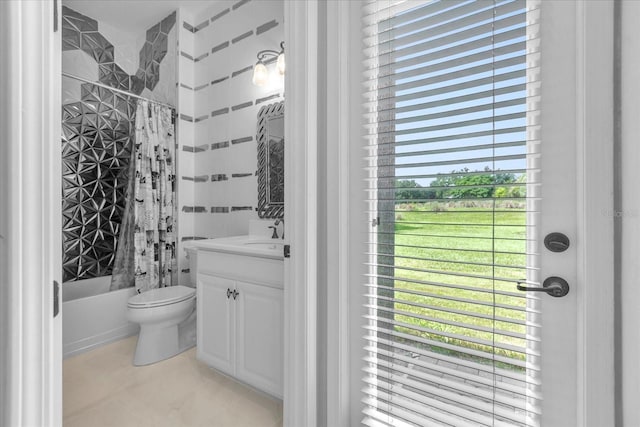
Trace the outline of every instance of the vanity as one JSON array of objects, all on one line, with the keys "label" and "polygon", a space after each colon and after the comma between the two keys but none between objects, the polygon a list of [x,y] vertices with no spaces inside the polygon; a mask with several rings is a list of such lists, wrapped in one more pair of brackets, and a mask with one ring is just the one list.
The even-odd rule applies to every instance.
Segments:
[{"label": "vanity", "polygon": [[215,369],[276,397],[283,398],[284,300],[284,224],[284,102],[262,106],[258,115],[257,135],[258,149],[258,200],[257,213],[260,220],[249,220],[249,235],[192,241],[184,245],[190,259],[191,277],[195,279],[197,290],[197,358]]},{"label": "vanity", "polygon": [[197,358],[215,369],[279,398],[283,398],[283,261],[282,240],[270,239],[251,235],[197,241],[190,244],[189,256],[197,256],[196,268],[197,292]]}]

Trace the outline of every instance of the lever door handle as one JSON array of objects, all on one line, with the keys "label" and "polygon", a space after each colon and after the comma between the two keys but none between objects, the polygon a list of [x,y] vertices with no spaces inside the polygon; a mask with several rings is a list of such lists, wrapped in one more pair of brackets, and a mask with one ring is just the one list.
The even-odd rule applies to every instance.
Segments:
[{"label": "lever door handle", "polygon": [[517,290],[524,291],[545,292],[549,295],[555,297],[562,297],[568,294],[570,288],[568,282],[562,278],[555,276],[551,276],[544,280],[542,287],[529,287],[521,285],[521,282],[517,282]]},{"label": "lever door handle", "polygon": [[236,299],[239,294],[239,292],[238,291],[234,289],[233,293],[233,297],[235,301]]}]

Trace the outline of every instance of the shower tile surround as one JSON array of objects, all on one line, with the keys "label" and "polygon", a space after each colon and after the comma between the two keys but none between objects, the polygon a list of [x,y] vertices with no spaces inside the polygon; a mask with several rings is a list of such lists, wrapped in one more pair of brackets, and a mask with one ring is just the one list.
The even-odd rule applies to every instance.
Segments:
[{"label": "shower tile surround", "polygon": [[[81,86],[81,97],[79,101],[63,105],[62,129],[63,217],[63,281],[76,280],[107,275],[111,272],[124,204],[124,196],[131,150],[131,138],[135,117],[136,99],[84,82]],[[140,94],[145,90],[153,91],[160,80],[160,65],[169,50],[169,34],[177,21],[175,12],[147,30],[145,42],[140,52],[138,73],[129,76],[115,61],[116,56],[115,47],[99,31],[99,22],[63,6],[62,27],[62,51],[81,50],[95,61],[100,82],[114,88]]]},{"label": "shower tile surround", "polygon": [[[257,219],[257,155],[256,128],[258,111],[264,105],[282,100],[284,88],[282,79],[271,86],[259,87],[252,84],[252,72],[258,51],[266,49],[278,50],[284,35],[284,9],[282,0],[236,0],[217,2],[197,18],[182,15],[183,20],[177,25],[180,29],[179,84],[179,99],[188,98],[192,102],[189,110],[181,110],[180,129],[187,127],[191,140],[181,137],[180,157],[191,163],[193,174],[181,173],[181,185],[190,186],[194,198],[180,205],[182,216],[191,216],[193,235],[183,234],[182,241],[248,234],[249,219]],[[186,260],[180,264],[183,272],[189,271]],[[183,74],[183,70],[193,70],[191,74]],[[183,39],[193,41],[184,45]]]},{"label": "shower tile surround", "polygon": [[[176,53],[177,133],[177,146],[179,247],[178,251],[179,283],[184,282],[189,271],[186,255],[181,248],[183,242],[196,239],[220,237],[247,233],[249,219],[257,219],[257,144],[255,138],[257,114],[261,106],[282,100],[284,89],[282,84],[275,87],[257,87],[252,84],[252,70],[258,50],[277,49],[283,38],[284,9],[282,0],[237,0],[217,3],[195,17],[187,9],[179,8],[177,16],[171,15],[149,29],[145,46],[141,49],[138,69],[125,77],[121,66],[108,66],[111,56],[118,58],[114,47],[104,38],[97,37],[96,50],[89,54],[97,64],[104,64],[96,74],[108,84],[129,85],[130,91],[148,96],[147,84],[155,82],[153,77],[147,79],[147,74],[160,70],[148,56],[149,52],[164,65],[168,59],[160,59],[169,47],[163,47],[164,37],[153,37],[159,25],[160,34],[167,30],[170,16],[178,21],[175,29],[179,47]],[[74,12],[69,18],[75,26],[63,19],[63,42],[65,50],[81,48],[85,33],[99,33],[97,21]],[[104,240],[113,239],[109,249],[101,249],[94,264],[101,272],[95,275],[108,275],[118,230],[113,227],[96,233]],[[122,202],[109,215],[102,216],[115,219],[123,210]],[[93,268],[83,268],[84,277],[94,277]],[[95,257],[79,254],[84,266]],[[86,47],[95,38],[87,37]],[[122,183],[114,194],[121,194]],[[91,212],[84,206],[76,210]]]},{"label": "shower tile surround", "polygon": [[168,36],[176,22],[176,11],[146,31],[146,39],[139,55],[139,66],[138,71],[135,75],[131,76],[115,63],[115,56],[114,47],[99,31],[98,22],[63,5],[62,24],[62,47],[64,51],[79,49],[91,56],[99,66],[99,81],[112,87],[140,95],[145,88],[152,91],[160,80],[160,64],[168,52]]}]

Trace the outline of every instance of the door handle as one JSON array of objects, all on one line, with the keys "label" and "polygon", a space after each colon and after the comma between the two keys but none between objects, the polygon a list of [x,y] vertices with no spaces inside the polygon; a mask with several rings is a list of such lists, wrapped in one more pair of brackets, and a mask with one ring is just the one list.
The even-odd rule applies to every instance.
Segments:
[{"label": "door handle", "polygon": [[233,294],[233,299],[236,300],[236,299],[239,294],[239,292],[238,291],[234,289]]},{"label": "door handle", "polygon": [[231,295],[231,291],[228,287],[227,289],[227,298],[229,299]]},{"label": "door handle", "polygon": [[569,292],[569,285],[567,281],[562,278],[555,276],[551,276],[544,280],[542,287],[529,287],[521,285],[521,282],[517,282],[517,290],[524,291],[545,292],[549,295],[555,297],[561,297],[566,296]]}]

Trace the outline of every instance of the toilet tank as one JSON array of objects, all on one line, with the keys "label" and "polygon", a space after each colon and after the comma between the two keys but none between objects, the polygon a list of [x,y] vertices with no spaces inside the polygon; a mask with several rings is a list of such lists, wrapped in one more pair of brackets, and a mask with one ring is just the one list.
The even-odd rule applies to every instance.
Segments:
[{"label": "toilet tank", "polygon": [[185,250],[187,254],[187,258],[189,262],[189,268],[188,283],[185,283],[185,285],[195,288],[196,287],[197,265],[197,250],[194,248],[186,247]]}]

